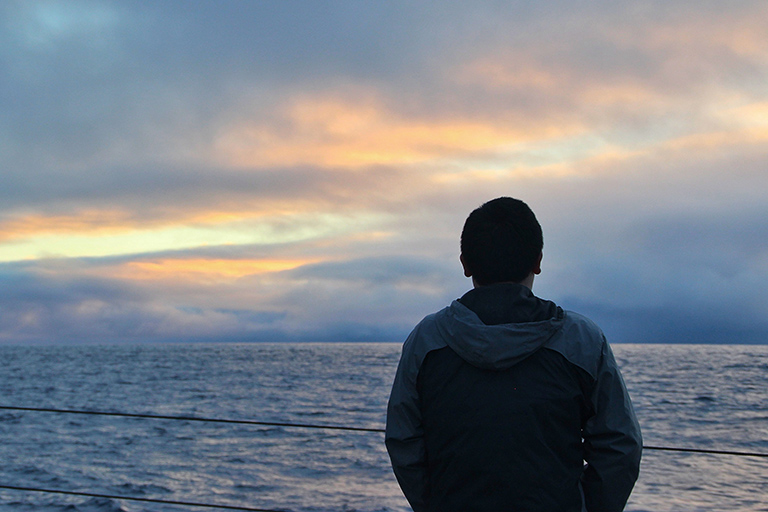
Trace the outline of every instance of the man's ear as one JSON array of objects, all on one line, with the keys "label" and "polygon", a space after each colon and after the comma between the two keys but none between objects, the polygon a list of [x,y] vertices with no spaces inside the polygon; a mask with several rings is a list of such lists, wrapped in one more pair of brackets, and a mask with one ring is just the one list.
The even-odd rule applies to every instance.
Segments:
[{"label": "man's ear", "polygon": [[472,277],[472,272],[468,269],[464,259],[463,254],[460,254],[460,261],[462,265],[464,272],[465,277]]},{"label": "man's ear", "polygon": [[533,274],[537,275],[541,273],[541,264],[543,256],[543,252],[541,252],[538,257],[536,261],[536,263],[533,269],[532,270]]}]

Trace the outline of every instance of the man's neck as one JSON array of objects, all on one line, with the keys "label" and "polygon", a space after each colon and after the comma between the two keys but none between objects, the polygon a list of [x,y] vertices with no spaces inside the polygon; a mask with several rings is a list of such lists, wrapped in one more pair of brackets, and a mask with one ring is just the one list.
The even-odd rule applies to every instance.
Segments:
[{"label": "man's neck", "polygon": [[[526,278],[519,282],[510,282],[507,284],[518,284],[526,287],[532,290],[533,286],[534,278],[534,274],[532,271]],[[472,279],[473,287],[478,288],[483,286],[476,281],[474,277]],[[504,283],[493,283],[496,284],[506,284]]]}]

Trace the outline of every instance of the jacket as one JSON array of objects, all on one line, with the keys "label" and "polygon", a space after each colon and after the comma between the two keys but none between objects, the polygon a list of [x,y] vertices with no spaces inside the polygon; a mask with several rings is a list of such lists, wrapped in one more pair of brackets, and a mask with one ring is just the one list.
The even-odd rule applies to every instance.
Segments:
[{"label": "jacket", "polygon": [[405,341],[388,404],[385,440],[395,475],[414,512],[524,511],[529,512],[621,512],[638,476],[642,445],[640,431],[627,390],[610,348],[600,328],[588,319],[535,296],[527,287],[515,284],[500,284],[475,288],[446,308],[421,320]]}]

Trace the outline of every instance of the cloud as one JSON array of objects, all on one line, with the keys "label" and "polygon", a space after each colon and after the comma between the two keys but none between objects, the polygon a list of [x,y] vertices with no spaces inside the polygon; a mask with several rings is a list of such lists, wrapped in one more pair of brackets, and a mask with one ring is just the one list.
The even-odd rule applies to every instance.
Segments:
[{"label": "cloud", "polygon": [[[695,342],[765,342],[763,291],[766,285],[766,230],[764,202],[757,190],[764,190],[768,183],[762,168],[765,159],[764,148],[751,155],[746,150],[722,156],[717,149],[678,161],[665,152],[631,162],[631,167],[619,173],[614,167],[610,176],[599,174],[543,199],[539,217],[544,224],[545,240],[544,272],[538,282],[539,292],[597,319],[620,341]],[[562,223],[566,211],[572,219]]]},{"label": "cloud", "polygon": [[642,4],[542,2],[355,3],[162,2],[149,4],[77,0],[9,2],[0,5],[0,147],[3,179],[0,195],[1,336],[6,340],[79,339],[399,339],[417,319],[460,295],[468,285],[458,266],[458,237],[466,214],[486,200],[503,194],[524,198],[545,226],[545,271],[535,285],[538,292],[596,316],[623,340],[641,340],[642,325],[656,317],[654,340],[715,340],[705,332],[734,332],[734,339],[758,340],[764,333],[765,219],[768,45],[764,3],[647,2]]},{"label": "cloud", "polygon": [[5,264],[0,295],[0,339],[7,341],[76,341],[89,342],[163,340],[247,341],[293,339],[337,341],[347,339],[382,341],[402,338],[418,319],[413,310],[416,304],[440,305],[450,298],[451,278],[442,263],[404,256],[375,257],[318,263],[263,259],[206,260],[185,258],[137,261],[103,260],[49,260],[36,263]]},{"label": "cloud", "polygon": [[232,125],[215,143],[221,159],[236,167],[287,167],[299,165],[318,165],[323,167],[361,169],[371,166],[411,166],[426,162],[442,162],[489,152],[496,153],[501,148],[520,145],[525,142],[570,134],[578,129],[565,127],[503,124],[491,119],[486,120],[470,118],[434,119],[404,118],[372,99],[343,100],[338,98],[321,96],[293,99],[283,112],[276,112],[278,118]]},{"label": "cloud", "polygon": [[[89,342],[189,340],[229,341],[258,338],[258,333],[284,316],[280,311],[226,308],[212,306],[200,307],[176,301],[173,292],[163,291],[162,284],[155,287],[134,284],[131,280],[77,275],[77,270],[70,262],[62,266],[76,273],[73,277],[56,268],[18,269],[0,276],[3,284],[0,298],[0,339],[4,341],[25,342]],[[186,286],[187,293],[196,287]]]}]

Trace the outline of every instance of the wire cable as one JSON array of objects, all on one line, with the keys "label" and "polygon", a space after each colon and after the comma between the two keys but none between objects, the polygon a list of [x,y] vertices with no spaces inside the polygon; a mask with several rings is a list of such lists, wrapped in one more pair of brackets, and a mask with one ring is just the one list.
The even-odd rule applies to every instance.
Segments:
[{"label": "wire cable", "polygon": [[279,510],[255,508],[240,506],[179,501],[132,497],[92,493],[37,488],[5,485],[0,485],[0,489],[15,490],[19,491],[51,493],[87,497],[114,499],[145,502],[160,504],[179,505],[184,506],[214,508],[253,512],[286,512]]},{"label": "wire cable", "polygon": [[[0,410],[7,410],[71,414],[94,415],[135,418],[193,421],[264,426],[323,429],[362,432],[384,433],[385,429],[321,424],[315,424],[284,422],[273,422],[250,420],[243,420],[197,417],[191,416],[178,416],[126,413],[118,412],[96,411],[44,408],[9,406],[0,406]],[[722,450],[671,447],[659,446],[643,446],[644,450],[670,451],[708,454],[759,457],[768,458],[768,453]]]},{"label": "wire cable", "polygon": [[643,446],[643,450],[655,450],[666,451],[685,452],[709,454],[723,455],[747,456],[752,457],[768,457],[768,453],[734,451],[722,450],[706,449],[684,448],[671,447],[653,446]]},{"label": "wire cable", "polygon": [[385,429],[316,424],[297,423],[285,422],[273,422],[249,420],[240,420],[211,418],[187,416],[179,416],[139,414],[115,412],[75,410],[46,408],[21,407],[9,406],[0,406],[0,410],[8,410],[73,414],[96,415],[136,418],[192,421],[250,425],[306,428],[340,430],[364,432],[374,432],[383,433]]}]

